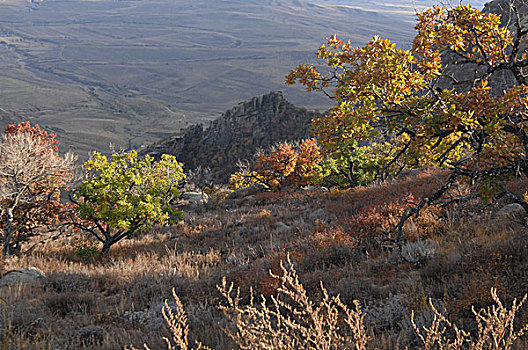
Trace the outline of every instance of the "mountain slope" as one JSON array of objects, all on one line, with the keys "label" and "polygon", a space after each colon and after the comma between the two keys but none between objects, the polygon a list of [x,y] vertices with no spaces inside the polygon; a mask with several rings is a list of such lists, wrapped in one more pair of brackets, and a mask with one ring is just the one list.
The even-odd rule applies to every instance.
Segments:
[{"label": "mountain slope", "polygon": [[240,159],[251,158],[259,148],[265,148],[282,140],[295,140],[310,137],[310,126],[312,118],[319,117],[319,113],[296,107],[287,101],[280,92],[271,92],[265,95],[260,95],[240,104],[234,108],[225,112],[222,116],[210,123],[209,127],[205,128],[202,124],[191,126],[183,131],[183,136],[177,136],[160,141],[141,152],[157,157],[164,153],[174,154],[185,166],[185,170],[192,170],[198,167],[210,167],[216,179],[225,182],[236,168],[236,162]]}]

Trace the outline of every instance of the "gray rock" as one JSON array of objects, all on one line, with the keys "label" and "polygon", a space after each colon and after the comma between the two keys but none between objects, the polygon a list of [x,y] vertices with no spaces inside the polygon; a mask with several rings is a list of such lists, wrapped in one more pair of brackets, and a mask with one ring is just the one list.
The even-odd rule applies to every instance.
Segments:
[{"label": "gray rock", "polygon": [[236,190],[230,193],[230,194],[225,198],[229,200],[234,199],[238,199],[257,194],[258,193],[263,192],[267,190],[266,186],[260,184],[256,184],[249,187]]},{"label": "gray rock", "polygon": [[254,200],[255,196],[256,195],[251,195],[244,197],[236,201],[236,204],[239,205],[245,205],[249,203]]},{"label": "gray rock", "polygon": [[495,216],[498,219],[519,219],[525,217],[527,213],[526,212],[524,208],[519,204],[517,203],[512,203],[514,204],[510,204],[506,205],[497,212]]},{"label": "gray rock", "polygon": [[84,344],[98,345],[103,343],[104,339],[105,331],[103,327],[99,326],[91,325],[83,327],[78,330],[74,333],[76,338],[80,339]]},{"label": "gray rock", "polygon": [[402,246],[401,250],[401,254],[402,258],[408,262],[415,264],[420,264],[426,260],[434,256],[438,248],[438,242],[431,240],[423,240],[419,239],[415,242],[408,242]]},{"label": "gray rock", "polygon": [[[150,305],[150,307],[143,310],[142,311],[126,312],[123,315],[124,318],[130,321],[138,323],[146,327],[150,331],[160,331],[166,327],[166,323],[164,319],[162,310],[167,307],[164,302],[155,302]],[[168,301],[167,305],[175,315],[180,311],[176,304],[172,301]]]},{"label": "gray rock", "polygon": [[288,232],[291,228],[291,227],[280,221],[279,221],[274,224],[274,225],[277,229],[277,231],[282,233],[283,232]]},{"label": "gray rock", "polygon": [[47,277],[45,275],[40,269],[33,267],[30,268],[11,271],[6,274],[0,278],[0,287],[5,286],[14,286],[22,284],[39,283]]},{"label": "gray rock", "polygon": [[329,191],[327,187],[319,186],[307,186],[303,188],[302,189],[306,192],[310,192],[308,193],[315,192],[327,192]]},{"label": "gray rock", "polygon": [[180,197],[181,200],[185,200],[193,204],[204,204],[208,202],[208,195],[204,193],[196,192],[184,192]]}]

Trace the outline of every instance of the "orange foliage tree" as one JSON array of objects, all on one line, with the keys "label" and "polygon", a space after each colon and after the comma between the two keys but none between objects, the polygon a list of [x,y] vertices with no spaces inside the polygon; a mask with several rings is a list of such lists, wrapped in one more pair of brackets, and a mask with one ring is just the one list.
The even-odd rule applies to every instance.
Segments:
[{"label": "orange foliage tree", "polygon": [[27,240],[31,235],[37,235],[44,226],[49,226],[65,220],[70,208],[68,204],[64,204],[59,202],[60,190],[66,186],[71,179],[75,158],[71,152],[61,156],[58,152],[56,135],[48,133],[37,125],[33,126],[28,122],[13,125],[9,125],[0,141],[0,218],[2,223],[3,255],[19,252],[21,243]]},{"label": "orange foliage tree", "polygon": [[314,139],[307,139],[298,144],[294,144],[286,142],[271,148],[270,152],[258,152],[256,156],[256,161],[251,164],[240,164],[240,170],[231,176],[230,182],[232,187],[236,189],[249,186],[255,184],[261,184],[272,190],[279,190],[286,186],[292,186],[296,187],[310,184],[317,178],[320,173],[320,169],[319,164],[322,159],[321,153],[319,147]]},{"label": "orange foliage tree", "polygon": [[[485,14],[469,5],[462,5],[450,8],[436,6],[418,14],[417,33],[411,50],[401,50],[388,40],[376,36],[363,47],[356,47],[333,36],[316,52],[319,58],[326,61],[327,71],[322,73],[313,65],[300,65],[286,77],[288,84],[303,83],[309,91],[332,89],[336,104],[327,115],[314,121],[313,130],[326,157],[340,157],[343,150],[363,143],[374,149],[380,161],[379,176],[384,177],[406,169],[429,167],[442,167],[450,170],[450,175],[442,186],[405,211],[396,229],[400,240],[403,222],[427,205],[440,199],[461,177],[481,184],[481,192],[491,199],[506,194],[514,198],[528,210],[528,204],[521,196],[510,193],[501,184],[501,180],[511,177],[528,175],[528,102],[527,71],[528,61],[525,43],[528,33],[516,8],[511,2],[512,24],[511,29],[501,26],[500,17],[494,14]],[[382,153],[375,150],[378,144],[389,144]],[[498,76],[510,81],[506,87]]]}]

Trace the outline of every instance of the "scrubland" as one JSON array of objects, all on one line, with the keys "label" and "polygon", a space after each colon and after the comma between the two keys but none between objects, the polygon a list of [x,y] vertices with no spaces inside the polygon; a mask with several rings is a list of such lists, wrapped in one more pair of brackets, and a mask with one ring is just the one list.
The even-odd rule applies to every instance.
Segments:
[{"label": "scrubland", "polygon": [[[416,198],[421,198],[442,180],[444,174],[432,171],[410,174],[390,182],[340,191],[318,189],[262,193],[237,200],[223,200],[221,190],[212,195],[208,203],[201,205],[182,204],[186,219],[173,227],[154,229],[139,238],[123,241],[113,246],[104,259],[96,254],[97,244],[72,232],[19,257],[5,257],[2,267],[4,271],[32,267],[40,268],[47,276],[42,284],[0,288],[2,348],[103,349],[142,348],[145,342],[152,349],[167,348],[162,336],[170,336],[161,312],[165,298],[174,311],[179,310],[172,300],[172,288],[180,298],[189,318],[190,342],[197,340],[214,349],[238,348],[223,330],[234,326],[217,307],[226,303],[216,286],[222,283],[222,278],[240,288],[241,305],[249,303],[250,289],[270,299],[280,288],[280,279],[269,274],[281,275],[281,261],[286,261],[288,256],[308,294],[316,299],[321,297],[321,281],[331,297],[339,295],[342,302],[353,308],[356,299],[365,315],[364,324],[369,339],[368,348],[390,349],[423,348],[411,323],[411,310],[418,328],[431,323],[434,317],[428,299],[455,324],[476,336],[477,324],[471,310],[493,305],[490,289],[495,287],[499,296],[509,308],[514,298],[521,298],[527,291],[528,240],[524,218],[496,214],[504,202],[490,206],[477,199],[429,207],[417,218],[410,219],[404,228],[404,242],[401,247],[389,241],[385,232],[395,225],[401,212]],[[523,307],[516,316],[515,329],[527,323],[528,313]],[[513,348],[525,348],[527,344],[521,337]],[[467,190],[461,185],[455,189],[462,196]],[[522,188],[524,184],[514,183],[512,188]]]}]

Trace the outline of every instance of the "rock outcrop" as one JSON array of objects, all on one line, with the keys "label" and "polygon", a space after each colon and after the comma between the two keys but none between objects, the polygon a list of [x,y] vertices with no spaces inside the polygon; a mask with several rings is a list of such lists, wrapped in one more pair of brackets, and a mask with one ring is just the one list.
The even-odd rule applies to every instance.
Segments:
[{"label": "rock outcrop", "polygon": [[46,276],[40,269],[33,267],[30,268],[10,271],[0,278],[0,287],[9,286],[13,286],[31,284],[36,284],[40,282],[46,278]]},{"label": "rock outcrop", "polygon": [[520,204],[516,203],[512,203],[504,206],[495,214],[495,218],[500,219],[520,219],[525,218],[527,214],[525,210]]},{"label": "rock outcrop", "polygon": [[515,16],[510,5],[513,4],[517,9],[520,15],[522,24],[526,24],[527,20],[526,16],[528,15],[528,3],[524,0],[495,0],[489,2],[485,4],[483,11],[486,13],[493,13],[497,14],[501,16],[501,21],[502,25],[506,25],[513,29],[514,21]]},{"label": "rock outcrop", "polygon": [[[474,79],[481,76],[486,68],[484,65],[478,66],[471,63],[463,63],[463,58],[453,53],[444,56],[443,60],[446,67],[446,77],[439,81],[440,88],[455,88],[459,91],[464,91],[471,87]],[[522,28],[528,28],[528,3],[524,0],[495,0],[487,3],[482,10],[485,13],[493,13],[500,16],[502,25],[507,26],[512,32],[516,32],[516,16],[513,11],[511,6],[512,4],[517,8]],[[493,93],[501,95],[504,90],[517,84],[513,75],[510,71],[504,70],[497,70],[490,76],[489,83]],[[527,44],[521,43],[520,53],[524,52]],[[446,78],[448,76],[453,78]]]},{"label": "rock outcrop", "polygon": [[141,152],[143,154],[148,154],[158,157],[164,153],[174,154],[179,161],[183,162],[186,170],[193,170],[199,167],[207,167],[211,168],[214,179],[220,182],[227,182],[230,174],[236,170],[236,164],[239,159],[250,159],[258,149],[263,149],[278,142],[288,140],[295,140],[310,137],[310,127],[312,119],[321,115],[319,113],[296,107],[287,101],[280,92],[272,92],[268,94],[255,97],[249,101],[241,103],[215,120],[206,128],[201,124],[192,126],[184,130],[182,136],[174,137],[160,141]]},{"label": "rock outcrop", "polygon": [[186,202],[193,205],[201,205],[207,203],[209,198],[207,194],[198,192],[183,192],[179,199],[182,201]]}]

